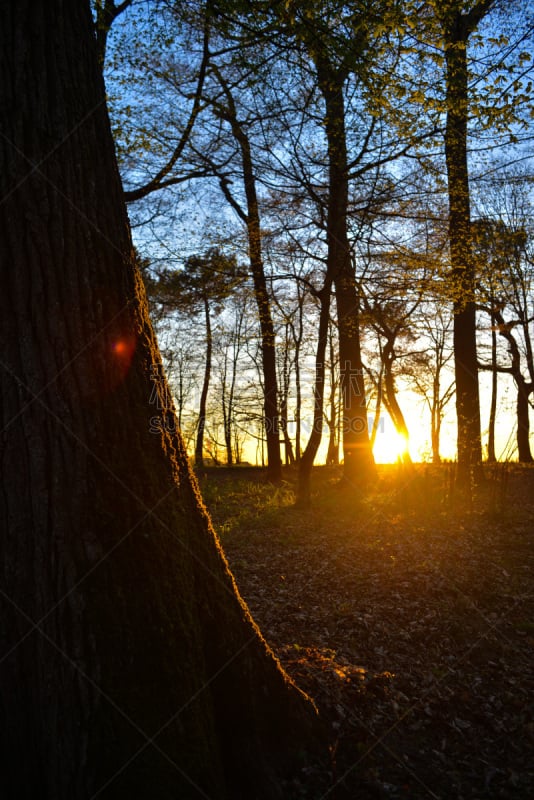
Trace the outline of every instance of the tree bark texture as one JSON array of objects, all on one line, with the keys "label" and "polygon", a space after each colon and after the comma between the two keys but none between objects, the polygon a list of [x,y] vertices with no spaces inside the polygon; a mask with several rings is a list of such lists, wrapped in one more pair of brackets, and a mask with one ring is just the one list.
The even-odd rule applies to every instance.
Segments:
[{"label": "tree bark texture", "polygon": [[[299,753],[315,733],[315,715],[310,704],[280,669],[240,598],[198,492],[171,409],[132,247],[112,142],[89,5],[85,0],[11,0],[4,4],[0,38],[2,124],[0,142],[0,329],[2,348],[0,367],[0,535],[3,556],[0,577],[0,775],[5,800],[76,800],[84,798],[263,798],[284,797],[284,778],[295,770]],[[154,433],[154,387],[159,397],[160,424]]]}]

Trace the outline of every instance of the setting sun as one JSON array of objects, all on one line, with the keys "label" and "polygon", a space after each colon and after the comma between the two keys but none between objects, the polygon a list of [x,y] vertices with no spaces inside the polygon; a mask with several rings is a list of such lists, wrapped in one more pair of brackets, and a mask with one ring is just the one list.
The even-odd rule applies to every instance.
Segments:
[{"label": "setting sun", "polygon": [[404,460],[409,453],[409,440],[403,435],[394,430],[378,433],[373,450],[377,463],[394,463],[400,460]]}]

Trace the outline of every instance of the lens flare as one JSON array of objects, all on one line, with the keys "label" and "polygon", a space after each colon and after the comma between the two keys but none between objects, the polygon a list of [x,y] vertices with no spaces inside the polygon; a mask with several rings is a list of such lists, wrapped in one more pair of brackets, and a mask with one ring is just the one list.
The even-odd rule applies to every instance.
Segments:
[{"label": "lens flare", "polygon": [[136,338],[130,335],[128,335],[116,339],[112,342],[111,347],[112,359],[115,365],[117,382],[119,383],[123,381],[129,370],[136,348]]}]

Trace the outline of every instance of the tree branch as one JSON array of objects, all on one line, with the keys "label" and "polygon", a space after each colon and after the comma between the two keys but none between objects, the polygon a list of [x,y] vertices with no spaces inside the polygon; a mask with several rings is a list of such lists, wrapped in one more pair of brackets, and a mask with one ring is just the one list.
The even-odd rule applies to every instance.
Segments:
[{"label": "tree branch", "polygon": [[192,108],[187,123],[169,160],[150,181],[143,186],[124,192],[124,198],[127,203],[133,202],[145,197],[149,194],[160,189],[186,180],[188,176],[164,180],[169,174],[181,156],[191,134],[193,127],[201,109],[201,102],[203,89],[210,56],[209,46],[210,30],[210,17],[208,11],[209,0],[205,11],[202,58]]}]

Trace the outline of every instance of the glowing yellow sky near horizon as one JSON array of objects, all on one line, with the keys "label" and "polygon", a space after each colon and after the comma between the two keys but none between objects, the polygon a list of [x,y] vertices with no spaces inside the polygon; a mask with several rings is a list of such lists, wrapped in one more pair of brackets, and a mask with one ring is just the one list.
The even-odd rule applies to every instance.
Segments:
[{"label": "glowing yellow sky near horizon", "polygon": [[[404,391],[398,394],[409,432],[409,451],[413,462],[432,461],[429,411],[421,397],[410,391]],[[507,376],[501,376],[498,394],[498,405],[495,438],[496,455],[498,460],[513,460],[517,458],[515,429],[516,424],[515,411],[516,391],[512,379],[507,380]],[[377,435],[374,450],[376,463],[395,463],[399,457],[399,449],[403,444],[385,410],[382,425]],[[440,455],[443,460],[455,460],[457,451],[456,439],[457,438],[454,399],[448,405],[442,424],[440,439]],[[480,381],[481,427],[483,458],[487,453],[487,432],[489,413],[490,391],[490,376],[481,374]],[[531,447],[534,451],[534,440]],[[534,430],[530,436],[534,438]]]},{"label": "glowing yellow sky near horizon", "polygon": [[[399,391],[398,398],[405,417],[409,433],[409,452],[413,462],[432,462],[432,455],[430,436],[430,417],[428,408],[421,396],[409,390]],[[498,396],[498,407],[496,431],[496,454],[498,460],[515,460],[517,456],[516,446],[515,411],[516,390],[511,379],[507,382],[502,378]],[[385,408],[381,414],[373,452],[377,464],[389,464],[397,462],[405,446],[403,438],[399,436]],[[444,460],[456,460],[456,424],[454,399],[448,405],[442,424],[440,440],[440,457]],[[487,432],[490,394],[489,377],[483,375],[480,380],[483,459],[487,453]],[[262,450],[260,442],[249,440],[244,443],[242,455],[243,461],[251,464],[262,465]],[[315,460],[316,465],[324,464],[328,446],[328,431],[325,423],[320,449]],[[303,421],[301,447],[306,447],[308,434],[305,417]],[[294,429],[290,423],[288,430],[292,440],[294,436]],[[221,448],[218,455],[224,462],[224,454]],[[344,458],[341,446],[339,452],[340,462]],[[368,424],[372,424],[372,407]],[[263,446],[263,458],[266,458],[266,450]],[[282,444],[282,459],[285,454]],[[534,441],[534,425],[532,435]]]}]

